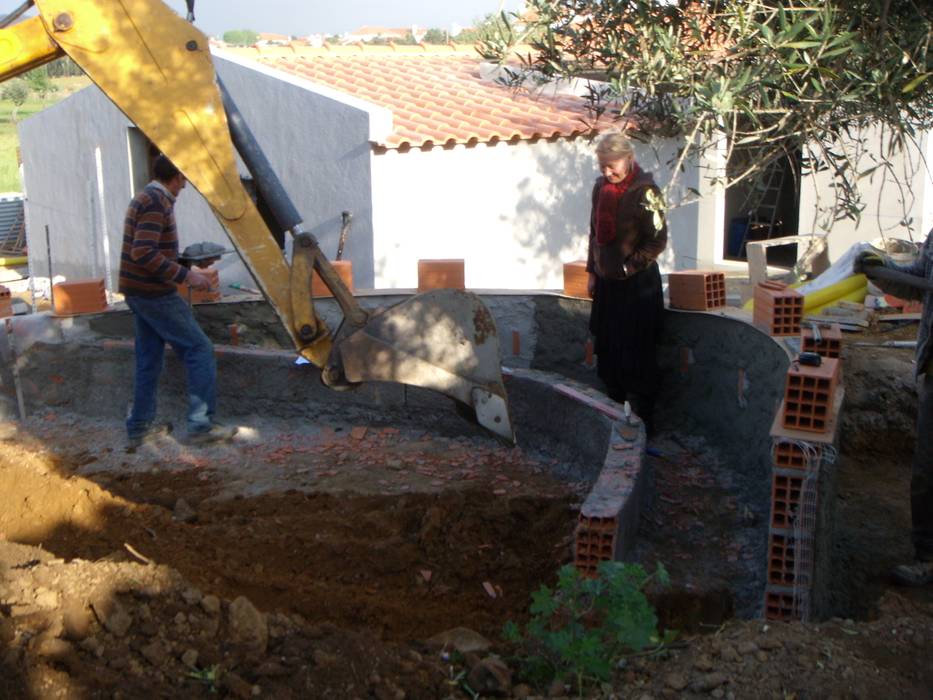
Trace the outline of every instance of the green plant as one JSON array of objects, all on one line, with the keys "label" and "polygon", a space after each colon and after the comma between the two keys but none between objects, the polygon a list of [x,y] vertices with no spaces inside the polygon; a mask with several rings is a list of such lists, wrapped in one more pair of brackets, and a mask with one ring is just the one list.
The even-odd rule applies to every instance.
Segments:
[{"label": "green plant", "polygon": [[554,591],[545,585],[532,595],[531,618],[523,632],[512,620],[505,625],[504,634],[506,640],[518,645],[526,677],[540,683],[551,677],[563,678],[572,677],[581,696],[588,681],[608,681],[615,661],[626,654],[640,652],[652,644],[659,649],[674,639],[672,634],[658,635],[657,617],[644,592],[648,582],[655,580],[662,585],[668,585],[668,573],[660,563],[655,573],[649,575],[640,565],[615,562],[602,562],[595,578],[583,577],[573,565],[562,566]]},{"label": "green plant", "polygon": [[207,686],[211,694],[216,694],[218,690],[218,686],[220,677],[220,666],[214,665],[207,668],[194,670],[188,673],[188,677],[199,681]]}]

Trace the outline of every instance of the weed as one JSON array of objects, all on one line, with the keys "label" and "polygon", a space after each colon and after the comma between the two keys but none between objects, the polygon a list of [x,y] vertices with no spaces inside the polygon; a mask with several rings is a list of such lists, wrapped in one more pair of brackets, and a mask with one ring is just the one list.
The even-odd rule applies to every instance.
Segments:
[{"label": "weed", "polygon": [[207,668],[195,670],[188,673],[188,677],[192,678],[201,682],[207,686],[211,694],[216,694],[218,690],[218,685],[220,673],[219,666],[214,665]]},{"label": "weed", "polygon": [[650,575],[640,565],[615,562],[604,562],[599,565],[597,576],[592,578],[583,577],[573,565],[567,565],[560,570],[556,590],[543,586],[532,595],[531,619],[523,631],[512,620],[505,625],[504,637],[519,646],[523,675],[532,682],[542,683],[551,678],[572,678],[581,697],[588,682],[609,681],[614,663],[623,655],[640,652],[651,644],[658,650],[673,640],[673,634],[658,635],[656,613],[644,594],[644,589],[651,580],[667,586],[668,574],[660,563],[655,573]]}]

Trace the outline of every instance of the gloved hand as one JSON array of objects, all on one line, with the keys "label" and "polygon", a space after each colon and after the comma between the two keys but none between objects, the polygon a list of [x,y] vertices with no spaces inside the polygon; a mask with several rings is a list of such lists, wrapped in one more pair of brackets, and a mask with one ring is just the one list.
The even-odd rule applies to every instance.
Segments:
[{"label": "gloved hand", "polygon": [[875,252],[868,250],[864,250],[858,254],[853,264],[853,271],[855,274],[864,273],[867,268],[875,266],[885,266],[885,261],[883,256]]}]

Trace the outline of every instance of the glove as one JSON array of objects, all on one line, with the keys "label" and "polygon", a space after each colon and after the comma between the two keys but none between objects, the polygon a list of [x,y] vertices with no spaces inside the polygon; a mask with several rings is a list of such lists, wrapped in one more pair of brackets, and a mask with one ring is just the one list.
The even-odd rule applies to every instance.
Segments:
[{"label": "glove", "polygon": [[885,265],[885,261],[883,256],[870,250],[865,250],[858,254],[853,264],[853,271],[855,274],[864,273],[866,268]]}]

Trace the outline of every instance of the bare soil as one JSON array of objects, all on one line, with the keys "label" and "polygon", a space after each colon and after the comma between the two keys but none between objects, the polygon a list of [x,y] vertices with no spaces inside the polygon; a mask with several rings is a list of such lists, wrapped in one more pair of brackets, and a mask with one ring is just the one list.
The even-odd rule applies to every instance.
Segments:
[{"label": "bare soil", "polygon": [[[122,426],[73,414],[46,413],[0,430],[0,698],[270,697],[409,698],[469,697],[459,680],[494,653],[513,671],[488,681],[485,696],[572,695],[570,688],[526,686],[499,632],[506,620],[525,620],[531,593],[570,560],[573,525],[584,487],[550,478],[546,458],[479,440],[365,426],[300,427],[259,420],[233,445],[190,451],[168,437],[128,455],[122,448]],[[684,630],[675,647],[653,656],[634,656],[621,661],[612,683],[591,690],[598,697],[864,698],[933,696],[933,589],[902,590],[892,586],[887,571],[910,556],[908,488],[915,405],[910,351],[850,345],[845,350],[847,401],[840,458],[833,620],[805,624],[733,619],[728,582],[756,564],[746,544],[751,518],[706,467],[710,452],[701,437],[664,433],[656,445],[658,499],[643,524],[644,541],[658,545],[651,555],[671,568],[677,587],[656,597],[664,624]],[[476,651],[459,655],[428,638],[462,626],[486,638]],[[915,327],[846,337],[849,342],[912,337]],[[697,551],[696,541],[706,541],[712,554]],[[719,566],[709,574],[710,555]]]}]

